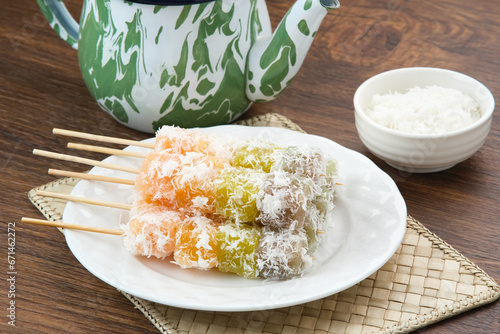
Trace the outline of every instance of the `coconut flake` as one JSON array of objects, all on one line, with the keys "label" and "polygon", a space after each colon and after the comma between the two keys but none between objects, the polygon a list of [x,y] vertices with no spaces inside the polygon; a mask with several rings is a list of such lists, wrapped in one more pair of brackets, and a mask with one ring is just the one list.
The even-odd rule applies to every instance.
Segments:
[{"label": "coconut flake", "polygon": [[455,89],[436,86],[429,86],[422,88],[417,86],[410,89],[405,93],[396,92],[382,95],[374,95],[366,111],[366,115],[378,123],[385,127],[406,133],[419,134],[442,134],[460,129],[470,125],[477,121],[481,116],[480,108],[476,101],[469,96]]}]

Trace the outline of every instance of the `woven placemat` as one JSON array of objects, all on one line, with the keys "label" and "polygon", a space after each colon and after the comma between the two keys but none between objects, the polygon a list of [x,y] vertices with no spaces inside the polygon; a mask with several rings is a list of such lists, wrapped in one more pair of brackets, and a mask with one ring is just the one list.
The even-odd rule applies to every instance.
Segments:
[{"label": "woven placemat", "polygon": [[[271,310],[247,312],[212,312],[188,310],[153,303],[122,292],[156,327],[161,333],[202,334],[241,333],[297,334],[306,333],[406,333],[496,300],[500,297],[500,286],[482,270],[447,243],[431,232],[415,219],[408,215],[406,233],[402,243],[391,259],[377,272],[349,289],[323,299],[301,305]],[[40,210],[47,219],[60,220],[66,201],[34,195],[37,190],[47,190],[69,194],[79,179],[63,178],[33,189],[28,195],[33,204]],[[282,127],[303,132],[297,125],[279,114],[265,114],[238,123],[250,126],[269,126]]]}]

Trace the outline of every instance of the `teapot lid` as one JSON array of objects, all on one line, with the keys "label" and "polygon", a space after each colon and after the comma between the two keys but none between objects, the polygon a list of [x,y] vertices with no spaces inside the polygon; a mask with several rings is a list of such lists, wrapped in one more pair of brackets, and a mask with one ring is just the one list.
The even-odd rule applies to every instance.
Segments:
[{"label": "teapot lid", "polygon": [[159,5],[163,6],[170,5],[190,5],[203,3],[212,2],[216,0],[128,0],[126,1],[145,4]]}]

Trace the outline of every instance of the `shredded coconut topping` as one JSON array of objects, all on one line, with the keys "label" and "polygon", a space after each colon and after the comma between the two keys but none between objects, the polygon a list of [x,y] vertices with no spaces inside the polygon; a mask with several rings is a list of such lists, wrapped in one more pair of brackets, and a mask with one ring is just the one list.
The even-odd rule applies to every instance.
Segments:
[{"label": "shredded coconut topping", "polygon": [[469,96],[457,90],[438,86],[429,86],[424,88],[418,87],[412,88],[405,93],[392,93],[380,95],[378,94],[373,97],[366,111],[366,115],[385,127],[406,133],[419,134],[442,134],[463,128],[477,121],[481,116],[481,112],[479,106],[476,101]]},{"label": "shredded coconut topping", "polygon": [[131,220],[123,227],[125,231],[124,246],[134,254],[164,258],[173,254],[173,262],[183,268],[195,268],[205,270],[218,266],[220,271],[231,272],[249,278],[260,276],[265,278],[284,279],[301,276],[311,265],[311,255],[320,241],[319,233],[331,224],[330,214],[334,207],[333,203],[337,173],[337,162],[317,148],[306,145],[283,147],[263,139],[239,140],[208,135],[196,129],[184,129],[166,126],[157,131],[155,150],[146,156],[135,184],[136,196],[131,214]]},{"label": "shredded coconut topping", "polygon": [[265,278],[282,279],[288,279],[301,276],[312,265],[312,259],[307,253],[307,236],[303,230],[292,230],[284,229],[278,230],[267,228],[262,231],[262,236],[258,250],[258,260],[257,264],[261,276]]},{"label": "shredded coconut topping", "polygon": [[260,214],[258,218],[263,225],[278,228],[298,229],[302,227],[304,223],[306,210],[308,205],[312,199],[311,193],[307,187],[307,182],[296,175],[281,171],[269,174],[266,178],[263,185],[260,190],[257,203]]},{"label": "shredded coconut topping", "polygon": [[149,257],[153,256],[162,259],[172,254],[174,250],[175,241],[174,240],[177,226],[183,219],[183,215],[176,211],[169,210],[158,206],[154,207],[143,203],[135,208],[131,213],[131,218],[128,223],[122,227],[125,233],[124,239],[124,243],[127,250],[136,255],[141,255]]}]

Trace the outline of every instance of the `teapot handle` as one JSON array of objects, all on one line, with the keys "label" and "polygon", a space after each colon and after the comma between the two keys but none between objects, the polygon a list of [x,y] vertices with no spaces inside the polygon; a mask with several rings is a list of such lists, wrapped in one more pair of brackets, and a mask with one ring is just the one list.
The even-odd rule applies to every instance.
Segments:
[{"label": "teapot handle", "polygon": [[79,25],[69,12],[64,4],[61,0],[36,0],[42,12],[48,21],[50,25],[62,39],[75,49],[78,47],[79,33]]}]

